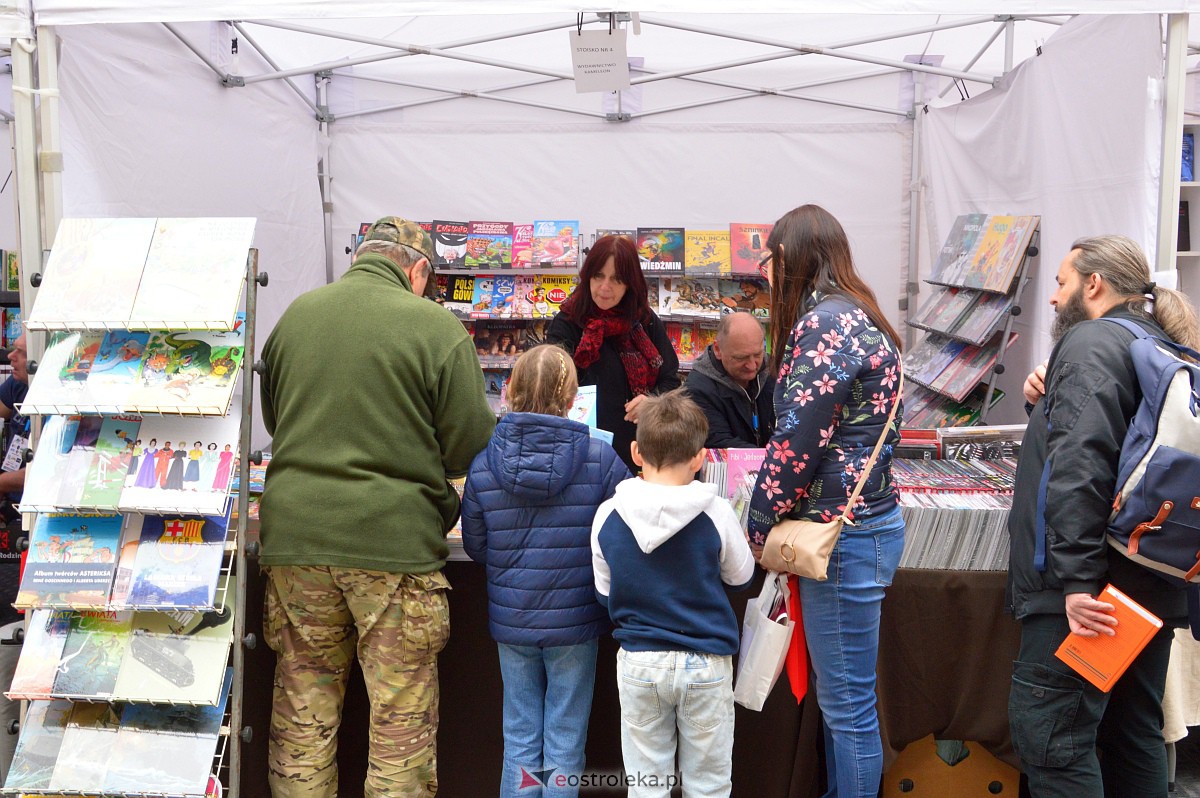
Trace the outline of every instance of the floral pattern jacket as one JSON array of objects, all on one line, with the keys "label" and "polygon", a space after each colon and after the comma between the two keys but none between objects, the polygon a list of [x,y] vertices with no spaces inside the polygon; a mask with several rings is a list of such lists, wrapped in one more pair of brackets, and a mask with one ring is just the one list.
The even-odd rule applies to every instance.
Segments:
[{"label": "floral pattern jacket", "polygon": [[[895,345],[848,297],[813,293],[791,333],[782,359],[774,396],[777,421],[751,502],[748,526],[751,546],[760,551],[769,530],[784,517],[828,522],[842,512],[883,430],[894,402],[899,400],[900,357]],[[893,449],[899,438],[900,410],[850,516],[857,519],[880,515],[898,504],[889,473]]]}]

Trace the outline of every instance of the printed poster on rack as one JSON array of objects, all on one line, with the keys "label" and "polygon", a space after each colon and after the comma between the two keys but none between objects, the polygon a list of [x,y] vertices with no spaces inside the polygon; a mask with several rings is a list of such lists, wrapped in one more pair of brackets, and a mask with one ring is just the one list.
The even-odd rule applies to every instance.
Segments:
[{"label": "printed poster on rack", "polygon": [[199,327],[210,329],[229,330],[234,328],[256,222],[254,217],[232,217],[228,218],[160,218],[156,221],[153,238],[145,259],[145,267],[129,319],[131,327],[142,329],[161,329]]},{"label": "printed poster on rack", "polygon": [[139,536],[132,572],[132,585],[126,601],[127,606],[139,609],[207,609],[213,607],[226,544],[229,516],[161,515],[146,515],[131,513],[126,521],[127,534]]}]

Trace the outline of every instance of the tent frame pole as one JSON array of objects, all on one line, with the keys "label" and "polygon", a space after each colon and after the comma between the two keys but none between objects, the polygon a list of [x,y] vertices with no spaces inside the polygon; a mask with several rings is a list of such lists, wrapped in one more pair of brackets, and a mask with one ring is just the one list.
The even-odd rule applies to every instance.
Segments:
[{"label": "tent frame pole", "polygon": [[1189,14],[1169,14],[1166,19],[1167,29],[1164,76],[1162,144],[1157,229],[1157,244],[1154,260],[1156,272],[1177,274],[1175,258],[1178,233],[1182,137],[1186,75],[1187,39]]}]

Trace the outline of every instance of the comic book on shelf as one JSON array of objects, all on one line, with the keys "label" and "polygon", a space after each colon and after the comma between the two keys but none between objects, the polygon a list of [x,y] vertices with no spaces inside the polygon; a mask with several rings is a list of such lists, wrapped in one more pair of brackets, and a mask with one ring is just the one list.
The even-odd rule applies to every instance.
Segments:
[{"label": "comic book on shelf", "polygon": [[579,278],[577,274],[563,275],[550,275],[542,274],[539,284],[535,290],[534,307],[535,316],[543,318],[553,318],[558,312],[562,303],[568,298],[578,285]]},{"label": "comic book on shelf", "polygon": [[14,753],[13,760],[4,784],[6,789],[44,791],[49,789],[50,781],[61,749],[67,722],[73,708],[73,703],[65,700],[31,702],[20,725],[20,735]]},{"label": "comic book on shelf", "polygon": [[935,382],[950,363],[956,359],[968,345],[962,342],[935,335],[929,335],[905,357],[905,370],[910,380],[929,387],[934,387]]},{"label": "comic book on shelf", "polygon": [[729,229],[721,230],[685,230],[684,269],[686,275],[693,276],[728,277],[731,275]]},{"label": "comic book on shelf", "polygon": [[478,221],[470,221],[466,248],[465,262],[467,268],[508,268],[512,265],[513,226],[512,222]]},{"label": "comic book on shelf", "polygon": [[186,328],[199,325],[212,329],[232,329],[237,324],[238,308],[247,267],[247,256],[253,241],[256,219],[252,217],[226,218],[164,218],[157,219],[127,327],[131,329],[155,329]]},{"label": "comic book on shelf", "polygon": [[[961,403],[919,385],[909,382],[905,387],[904,411],[905,415],[904,422],[907,427],[932,429],[953,426],[968,426],[976,423],[982,414],[984,400],[987,394],[987,385],[978,385]],[[994,389],[989,407],[995,406],[1005,395],[1004,390]]]},{"label": "comic book on shelf", "polygon": [[72,617],[53,688],[54,695],[65,697],[109,698],[113,692],[122,660],[129,645],[133,618],[133,611],[97,611],[78,611]]},{"label": "comic book on shelf", "polygon": [[609,236],[615,236],[625,238],[635,243],[637,242],[637,230],[626,228],[598,228],[595,232],[593,239],[593,243],[601,238]]},{"label": "comic book on shelf", "polygon": [[140,426],[133,455],[125,472],[118,506],[124,511],[187,513],[199,515],[220,515],[225,512],[227,495],[235,467],[241,419],[236,415],[200,419],[174,416],[145,416]]},{"label": "comic book on shelf", "polygon": [[720,301],[724,312],[732,312],[740,310],[748,311],[758,318],[765,318],[769,317],[770,297],[770,287],[766,280],[758,276],[735,279],[723,279],[719,281]]},{"label": "comic book on shelf", "polygon": [[126,473],[133,461],[137,447],[138,431],[142,423],[142,417],[135,415],[103,416],[93,453],[85,475],[83,487],[76,506],[92,508],[114,509],[118,506]]},{"label": "comic book on shelf", "polygon": [[512,317],[517,318],[528,319],[534,316],[534,305],[537,289],[540,283],[539,275],[516,275],[514,279],[512,309]]},{"label": "comic book on shelf", "polygon": [[68,719],[59,756],[50,780],[50,789],[57,790],[83,791],[93,790],[103,782],[107,763],[115,751],[120,720],[120,707],[112,704],[79,702],[75,704]]},{"label": "comic book on shelf", "polygon": [[125,330],[110,330],[104,336],[87,376],[87,388],[95,404],[100,407],[120,407],[127,396],[131,386],[135,384],[140,374],[150,333]]},{"label": "comic book on shelf", "polygon": [[104,416],[52,416],[45,422],[34,458],[27,466],[25,484],[20,505],[22,512],[43,512],[77,506],[84,487],[84,482],[104,420]]},{"label": "comic book on shelf", "polygon": [[476,322],[474,342],[477,354],[481,356],[504,357],[514,357],[524,352],[526,347],[525,324],[519,321],[480,321]]},{"label": "comic book on shelf", "polygon": [[479,274],[474,278],[474,288],[470,308],[470,317],[476,319],[484,319],[492,317],[493,313],[492,308],[494,283],[496,279],[494,275],[486,274]]},{"label": "comic book on shelf", "polygon": [[7,291],[15,293],[20,290],[19,267],[19,253],[12,250],[0,250],[0,261],[4,265],[5,287]]},{"label": "comic book on shelf", "polygon": [[730,224],[730,243],[731,271],[734,276],[760,276],[759,269],[760,262],[767,253],[767,242],[773,227],[772,223],[739,223],[735,222]]},{"label": "comic book on shelf", "polygon": [[[234,331],[204,331],[152,332],[147,339],[139,367],[106,374],[104,379],[93,383],[90,377],[105,340],[112,333],[84,332],[59,332],[52,337],[22,405],[23,412],[40,414],[86,412],[130,413],[135,412],[161,412],[223,415],[227,412],[244,351],[244,314],[239,312]],[[129,378],[128,382],[118,379],[122,374]]]},{"label": "comic book on shelf", "polygon": [[23,608],[102,608],[106,605],[116,565],[122,519],[121,515],[92,513],[88,514],[44,513],[38,515],[31,534],[26,563],[14,605]]},{"label": "comic book on shelf", "polygon": [[[995,215],[984,217],[970,253],[961,256],[951,265],[930,279],[938,284],[960,286],[998,293],[1008,292],[1025,256],[1026,250],[1038,225],[1039,217]],[[976,231],[960,231],[956,229],[951,232],[952,237]]]},{"label": "comic book on shelf", "polygon": [[147,515],[132,513],[125,518],[126,534],[138,539],[127,605],[139,609],[207,609],[213,606],[226,545],[229,516]]},{"label": "comic book on shelf", "polygon": [[513,225],[513,239],[511,255],[511,263],[514,268],[528,268],[532,266],[533,223],[518,223]]},{"label": "comic book on shelf", "polygon": [[436,268],[440,269],[445,268],[459,269],[466,268],[466,246],[469,233],[469,223],[465,221],[434,220],[432,238],[435,250]]},{"label": "comic book on shelf", "polygon": [[711,344],[715,342],[717,328],[715,324],[699,322],[694,326],[693,337],[693,347],[695,356],[702,354]]},{"label": "comic book on shelf", "polygon": [[682,274],[684,269],[684,229],[663,227],[638,227],[636,243],[642,270],[645,274]]},{"label": "comic book on shelf", "polygon": [[31,329],[61,328],[87,321],[122,323],[131,315],[155,229],[156,218],[99,219],[65,218],[60,223],[28,321]]},{"label": "comic book on shelf", "polygon": [[120,667],[112,695],[118,700],[204,704],[213,705],[219,700],[233,632],[233,613],[230,605],[221,609],[204,612],[138,612],[134,614],[129,643]]},{"label": "comic book on shelf", "polygon": [[[721,307],[716,278],[664,277],[659,278],[660,290],[660,312],[667,314],[700,317],[718,317]],[[668,299],[665,305],[662,300],[665,295]]]},{"label": "comic book on shelf", "polygon": [[52,691],[59,668],[71,621],[74,614],[71,610],[39,609],[31,613],[16,669],[11,684],[5,694],[11,699],[28,699],[48,696]]},{"label": "comic book on shelf", "polygon": [[974,252],[977,241],[984,230],[987,214],[963,214],[956,218],[932,268],[932,281],[941,284],[956,284]]},{"label": "comic book on shelf", "polygon": [[446,299],[443,307],[461,316],[466,316],[471,313],[474,294],[475,277],[471,275],[449,274],[447,278],[447,284]]},{"label": "comic book on shelf", "polygon": [[108,764],[102,790],[118,794],[144,791],[145,785],[154,784],[154,790],[167,795],[203,795],[213,764],[232,681],[232,669],[227,669],[218,702],[215,706],[130,703],[123,706],[116,750]]},{"label": "comic book on shelf", "polygon": [[983,343],[990,337],[1005,315],[1010,312],[1015,302],[1015,295],[995,294],[983,293],[975,304],[968,315],[962,319],[953,332],[958,337],[978,345]]},{"label": "comic book on shelf", "polygon": [[534,220],[533,227],[531,266],[536,267],[579,267],[579,220]]},{"label": "comic book on shelf", "polygon": [[[985,379],[999,357],[1002,337],[998,334],[992,342],[984,346],[967,345],[930,387],[949,396],[956,401],[962,401],[980,381]],[[1018,333],[1009,333],[1004,349],[1011,347],[1018,337]]]},{"label": "comic book on shelf", "polygon": [[738,487],[747,481],[747,475],[752,474],[757,475],[765,459],[766,448],[730,448],[725,450],[726,462],[726,482],[722,489],[727,499],[733,500]]},{"label": "comic book on shelf", "polygon": [[516,291],[516,277],[508,274],[498,274],[493,277],[492,290],[491,317],[495,318],[506,319],[515,317]]},{"label": "comic book on shelf", "polygon": [[536,346],[548,343],[547,332],[550,321],[546,319],[534,319],[527,322],[525,328],[525,345],[528,350]]},{"label": "comic book on shelf", "polygon": [[960,324],[972,314],[974,306],[983,295],[979,292],[967,289],[942,286],[935,286],[930,297],[910,322],[913,326],[941,333],[954,334]]}]

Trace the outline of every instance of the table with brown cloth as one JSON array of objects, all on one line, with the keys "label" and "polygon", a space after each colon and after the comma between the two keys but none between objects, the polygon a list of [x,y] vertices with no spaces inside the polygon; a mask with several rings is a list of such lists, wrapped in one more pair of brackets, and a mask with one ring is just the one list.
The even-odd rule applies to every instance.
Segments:
[{"label": "table with brown cloth", "polygon": [[[439,658],[441,718],[438,740],[439,797],[474,798],[497,794],[502,760],[502,684],[496,647],[488,632],[485,570],[475,563],[451,561],[444,570],[450,582],[451,633],[449,643]],[[815,798],[821,794],[820,717],[811,693],[799,707],[790,690],[783,675],[760,713],[736,707],[732,798]],[[253,738],[242,747],[241,794],[267,797],[266,750],[275,654],[262,644],[246,652],[244,691],[245,722],[253,728]],[[594,699],[588,734],[586,770],[590,773],[618,773],[623,769],[620,748],[620,714],[615,671],[616,642],[609,636],[601,639]],[[361,798],[367,758],[367,707],[365,689],[356,665],[348,691],[339,738],[339,796]],[[247,583],[246,630],[260,637],[265,580],[252,562]],[[751,589],[729,595],[740,624],[747,600],[757,595],[762,572]],[[587,796],[625,796],[624,788],[583,790]]]},{"label": "table with brown cloth", "polygon": [[877,693],[886,769],[905,746],[932,733],[938,739],[974,741],[1007,764],[1020,767],[1010,740],[1007,708],[1013,661],[1019,649],[1020,625],[1003,611],[1006,572],[901,569],[887,592],[882,609]]}]

